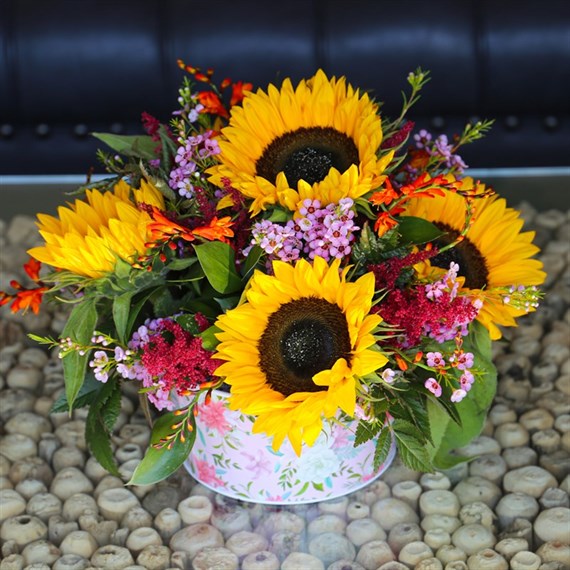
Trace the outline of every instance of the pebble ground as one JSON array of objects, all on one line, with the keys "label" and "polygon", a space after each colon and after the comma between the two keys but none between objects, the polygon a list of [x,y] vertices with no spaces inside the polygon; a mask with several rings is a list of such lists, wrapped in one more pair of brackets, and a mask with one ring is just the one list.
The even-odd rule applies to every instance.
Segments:
[{"label": "pebble ground", "polygon": [[[506,330],[504,338],[494,345],[494,357],[499,373],[499,388],[483,433],[461,452],[478,458],[449,471],[426,475],[408,470],[397,460],[379,480],[345,498],[310,505],[270,507],[229,500],[204,488],[182,470],[160,484],[129,489],[123,485],[140,460],[150,432],[132,394],[126,394],[114,438],[115,455],[121,467],[121,478],[108,475],[88,452],[83,434],[86,413],[49,415],[50,406],[64,386],[60,360],[28,341],[26,332],[57,335],[65,324],[66,313],[45,309],[38,315],[13,315],[3,306],[0,317],[0,570],[40,569],[73,570],[91,569],[298,570],[570,570],[570,213],[556,210],[537,212],[527,202],[519,205],[527,228],[534,230],[548,276],[543,303],[535,313],[520,320],[518,328]],[[20,268],[27,259],[25,250],[39,241],[32,218],[17,216],[8,223],[0,221],[0,289],[6,289],[11,278],[24,279]]]}]

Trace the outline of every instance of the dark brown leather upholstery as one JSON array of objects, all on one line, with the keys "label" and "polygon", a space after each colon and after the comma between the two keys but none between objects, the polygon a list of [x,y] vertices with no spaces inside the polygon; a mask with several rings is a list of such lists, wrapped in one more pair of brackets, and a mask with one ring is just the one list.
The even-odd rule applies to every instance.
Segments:
[{"label": "dark brown leather upholstery", "polygon": [[273,0],[0,0],[0,173],[85,173],[92,166],[100,173],[94,150],[101,145],[87,134],[92,131],[112,131],[129,134],[141,132],[140,113],[145,110],[167,122],[176,105],[177,89],[183,74],[176,65],[177,57],[197,66],[214,68],[218,79],[228,76],[262,86],[290,75],[295,80],[312,75],[319,66],[329,74],[344,75],[353,83],[385,101],[385,113],[397,114],[407,73],[419,66],[431,70],[432,79],[410,117],[421,127],[453,135],[471,118],[496,118],[496,124],[486,139],[464,148],[463,157],[471,167],[524,166],[564,166],[570,162],[570,3],[566,0]]}]

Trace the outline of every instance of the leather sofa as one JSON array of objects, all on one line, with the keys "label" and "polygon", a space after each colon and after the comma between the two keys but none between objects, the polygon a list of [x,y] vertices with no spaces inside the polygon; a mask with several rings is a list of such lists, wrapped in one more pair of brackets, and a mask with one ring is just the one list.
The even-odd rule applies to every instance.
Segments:
[{"label": "leather sofa", "polygon": [[227,76],[262,86],[289,76],[295,81],[322,68],[329,74],[346,75],[350,82],[385,102],[384,113],[392,116],[398,113],[407,73],[420,66],[431,71],[432,79],[410,116],[418,127],[451,135],[460,132],[466,121],[478,118],[496,119],[495,125],[486,139],[465,147],[462,156],[471,167],[567,166],[570,158],[570,3],[566,0],[289,0],[279,2],[241,0],[1,0],[0,11],[0,174],[86,174],[90,168],[102,172],[94,153],[102,144],[88,134],[93,131],[135,134],[142,132],[140,116],[144,110],[166,122],[177,105],[177,90],[184,73],[176,65],[177,58],[202,68],[213,67],[218,81]]}]

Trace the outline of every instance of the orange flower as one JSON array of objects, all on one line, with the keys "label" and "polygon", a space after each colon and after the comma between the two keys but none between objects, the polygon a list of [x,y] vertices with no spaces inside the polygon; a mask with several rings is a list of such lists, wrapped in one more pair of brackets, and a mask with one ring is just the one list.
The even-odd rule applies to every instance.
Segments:
[{"label": "orange flower", "polygon": [[426,166],[429,161],[430,156],[428,152],[424,150],[411,150],[410,153],[411,161],[410,159],[409,165],[414,169],[418,170],[422,170]]},{"label": "orange flower", "polygon": [[231,218],[228,216],[221,218],[214,217],[207,225],[198,227],[194,229],[187,228],[169,219],[157,208],[153,206],[151,215],[154,221],[149,224],[149,228],[151,235],[151,243],[147,244],[148,248],[160,243],[169,242],[174,239],[182,239],[188,242],[192,242],[198,237],[208,240],[212,240],[228,241],[224,238],[233,237],[233,230],[229,227],[232,225]]},{"label": "orange flower", "polygon": [[374,229],[380,237],[399,223],[392,217],[392,213],[395,214],[400,213],[404,208],[398,208],[393,210],[390,212],[381,212],[378,216],[374,225]]},{"label": "orange flower", "polygon": [[200,103],[204,106],[203,112],[219,115],[223,117],[229,117],[229,113],[224,106],[218,95],[212,92],[208,91],[203,91],[198,94],[198,99]]},{"label": "orange flower", "polygon": [[244,97],[244,92],[252,90],[253,86],[251,83],[245,83],[241,81],[232,84],[232,94],[230,102],[231,106],[241,103]]},{"label": "orange flower", "polygon": [[232,224],[230,216],[220,218],[214,217],[208,225],[197,228],[191,231],[194,236],[198,236],[211,241],[216,240],[227,242],[227,237],[233,237],[234,234],[230,227]]},{"label": "orange flower", "polygon": [[385,181],[385,188],[381,190],[377,191],[372,194],[370,198],[370,202],[374,205],[378,206],[383,205],[389,205],[391,202],[399,197],[399,195],[394,189],[388,177]]},{"label": "orange flower", "polygon": [[[190,229],[186,228],[167,218],[157,207],[153,206],[152,209],[151,216],[153,220],[148,226],[151,238],[151,242],[164,242],[176,238],[191,242],[195,239]],[[151,246],[153,244],[147,244],[147,246]]]},{"label": "orange flower", "polygon": [[38,314],[43,295],[49,288],[40,281],[39,274],[41,266],[41,262],[31,257],[30,259],[23,267],[27,275],[39,285],[35,288],[27,289],[16,280],[10,281],[10,286],[18,292],[14,294],[9,294],[0,290],[0,307],[11,303],[11,312],[14,313],[20,310],[25,311],[30,307],[35,314]]},{"label": "orange flower", "polygon": [[[34,314],[38,314],[44,293],[49,289],[45,286],[41,286],[34,289],[23,289],[19,291],[14,295],[8,295],[4,292],[0,292],[0,306],[4,305],[12,301],[11,308],[11,312],[14,313],[21,310],[25,312],[29,308],[31,308]],[[14,288],[18,288],[16,282],[12,281],[11,284]]]},{"label": "orange flower", "polygon": [[446,196],[442,188],[445,188],[451,191],[455,190],[453,182],[440,175],[432,178],[425,172],[409,184],[405,185],[400,188],[401,193],[410,198],[444,196]]}]

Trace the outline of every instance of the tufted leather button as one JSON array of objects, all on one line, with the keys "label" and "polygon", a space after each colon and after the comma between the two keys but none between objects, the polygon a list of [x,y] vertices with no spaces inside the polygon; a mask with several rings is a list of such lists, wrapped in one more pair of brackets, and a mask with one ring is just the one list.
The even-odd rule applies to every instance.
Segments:
[{"label": "tufted leather button", "polygon": [[73,129],[73,133],[75,137],[80,138],[85,138],[88,134],[88,128],[86,124],[81,123],[76,125]]},{"label": "tufted leather button", "polygon": [[51,129],[50,129],[49,125],[48,125],[44,123],[41,123],[36,126],[35,131],[36,135],[39,137],[43,138],[47,137],[50,133]]},{"label": "tufted leather button", "polygon": [[520,121],[519,118],[513,115],[508,115],[510,116],[505,117],[504,122],[505,127],[509,130],[513,130],[517,129],[520,125]]},{"label": "tufted leather button", "polygon": [[548,130],[554,130],[558,128],[560,124],[560,122],[558,118],[554,116],[546,116],[543,121],[544,127]]},{"label": "tufted leather button", "polygon": [[0,137],[3,138],[9,138],[13,136],[14,132],[14,128],[12,125],[8,124],[4,124],[0,125]]},{"label": "tufted leather button", "polygon": [[118,122],[113,122],[110,127],[110,131],[114,134],[119,134],[123,133],[124,129],[124,125],[122,123]]},{"label": "tufted leather button", "polygon": [[443,129],[445,126],[446,122],[444,118],[440,116],[436,116],[431,119],[431,124],[432,128],[439,130]]}]

